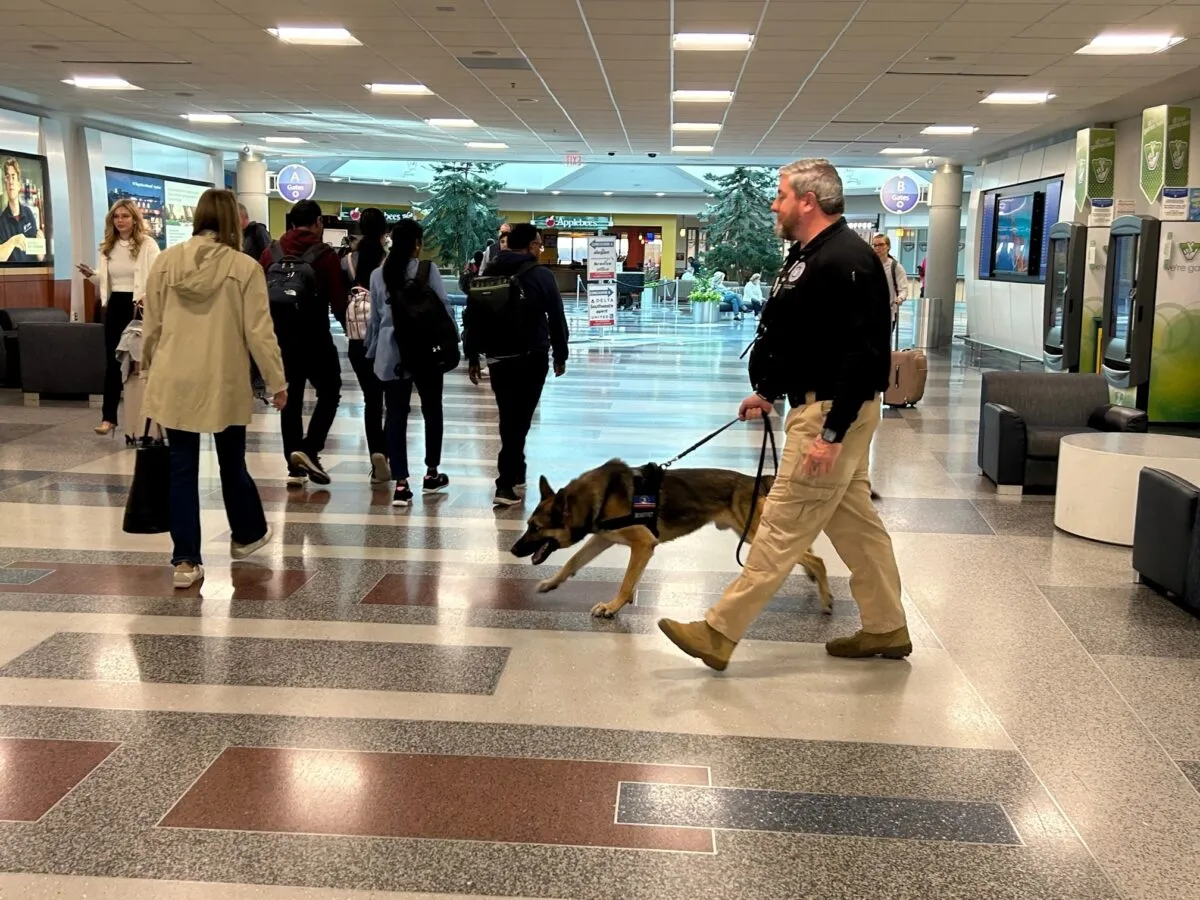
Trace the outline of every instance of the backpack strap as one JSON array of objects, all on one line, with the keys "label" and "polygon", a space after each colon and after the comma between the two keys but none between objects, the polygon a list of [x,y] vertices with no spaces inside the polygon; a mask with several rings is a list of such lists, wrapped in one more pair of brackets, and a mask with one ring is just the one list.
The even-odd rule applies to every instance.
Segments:
[{"label": "backpack strap", "polygon": [[284,258],[285,254],[279,242],[274,240],[269,247],[271,258],[273,263],[279,263]]},{"label": "backpack strap", "polygon": [[539,266],[541,264],[536,260],[531,260],[524,263],[513,273],[512,278],[520,278],[533,269]]},{"label": "backpack strap", "polygon": [[433,264],[429,260],[419,261],[414,280],[426,285],[430,283],[430,272]]},{"label": "backpack strap", "polygon": [[332,251],[332,248],[323,241],[309,248],[300,257],[302,261],[311,265],[317,261],[327,251]]},{"label": "backpack strap", "polygon": [[899,296],[899,291],[896,274],[897,262],[894,258],[889,257],[889,270],[894,294]]}]

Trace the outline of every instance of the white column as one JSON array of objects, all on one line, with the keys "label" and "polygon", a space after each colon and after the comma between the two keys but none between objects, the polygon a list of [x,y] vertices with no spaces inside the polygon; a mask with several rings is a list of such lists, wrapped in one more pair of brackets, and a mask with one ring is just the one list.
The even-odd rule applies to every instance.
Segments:
[{"label": "white column", "polygon": [[258,154],[251,151],[240,153],[237,167],[237,188],[239,201],[246,206],[251,220],[263,223],[269,223],[269,215],[267,185],[267,166],[265,160]]},{"label": "white column", "polygon": [[936,310],[937,321],[930,323],[933,347],[949,346],[953,333],[954,310],[957,282],[957,264],[961,227],[961,214],[963,183],[963,171],[960,165],[944,164],[935,172],[931,187],[926,276],[926,297],[941,301]]}]

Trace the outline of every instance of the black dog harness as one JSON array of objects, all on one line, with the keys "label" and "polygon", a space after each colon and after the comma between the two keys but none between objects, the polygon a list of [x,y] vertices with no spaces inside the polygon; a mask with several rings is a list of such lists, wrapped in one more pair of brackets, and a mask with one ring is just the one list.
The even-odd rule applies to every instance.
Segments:
[{"label": "black dog harness", "polygon": [[648,463],[643,467],[633,470],[633,494],[630,513],[624,516],[599,521],[596,526],[597,531],[613,531],[637,525],[641,525],[647,528],[656,539],[659,535],[658,522],[664,467],[653,463]]}]

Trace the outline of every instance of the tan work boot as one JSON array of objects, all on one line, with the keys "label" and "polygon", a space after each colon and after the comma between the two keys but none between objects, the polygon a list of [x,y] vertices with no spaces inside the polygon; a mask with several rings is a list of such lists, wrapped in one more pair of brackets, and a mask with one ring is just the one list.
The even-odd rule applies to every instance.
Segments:
[{"label": "tan work boot", "polygon": [[906,625],[891,632],[880,634],[868,633],[860,630],[851,636],[833,639],[826,643],[827,653],[835,657],[852,658],[866,658],[878,655],[890,659],[902,659],[910,655],[913,649]]},{"label": "tan work boot", "polygon": [[725,670],[737,643],[729,639],[703,621],[688,623],[681,623],[668,619],[661,619],[658,623],[659,628],[677,647],[690,656],[699,659],[712,669],[719,671]]}]

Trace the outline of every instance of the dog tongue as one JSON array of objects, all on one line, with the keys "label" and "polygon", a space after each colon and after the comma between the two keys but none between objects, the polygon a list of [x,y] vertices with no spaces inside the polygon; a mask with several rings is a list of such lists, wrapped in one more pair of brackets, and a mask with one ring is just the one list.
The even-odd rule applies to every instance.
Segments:
[{"label": "dog tongue", "polygon": [[534,565],[541,565],[548,557],[552,551],[552,545],[548,542],[540,545],[535,551],[531,560]]}]

